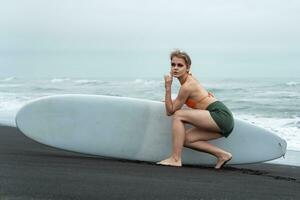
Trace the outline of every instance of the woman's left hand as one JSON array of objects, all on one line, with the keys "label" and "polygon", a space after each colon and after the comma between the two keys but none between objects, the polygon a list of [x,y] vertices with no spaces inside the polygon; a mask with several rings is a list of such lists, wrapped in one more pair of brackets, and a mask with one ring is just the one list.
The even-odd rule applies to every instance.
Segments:
[{"label": "woman's left hand", "polygon": [[165,87],[168,88],[166,87],[171,87],[173,78],[172,74],[170,72],[170,75],[166,75],[164,76],[165,82]]}]

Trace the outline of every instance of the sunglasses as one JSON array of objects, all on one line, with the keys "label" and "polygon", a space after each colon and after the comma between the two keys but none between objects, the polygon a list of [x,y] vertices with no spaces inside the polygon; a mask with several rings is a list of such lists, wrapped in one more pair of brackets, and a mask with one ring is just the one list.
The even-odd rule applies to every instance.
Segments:
[{"label": "sunglasses", "polygon": [[171,63],[172,68],[173,67],[178,66],[179,67],[183,67],[183,64],[179,63],[178,64],[174,63]]}]

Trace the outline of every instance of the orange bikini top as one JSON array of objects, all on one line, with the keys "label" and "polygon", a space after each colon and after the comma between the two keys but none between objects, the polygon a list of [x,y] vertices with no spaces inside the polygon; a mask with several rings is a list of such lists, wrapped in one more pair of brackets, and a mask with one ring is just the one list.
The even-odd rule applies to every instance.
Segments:
[{"label": "orange bikini top", "polygon": [[188,107],[193,108],[195,108],[197,103],[198,103],[209,97],[214,97],[214,95],[212,93],[208,92],[208,95],[203,97],[204,98],[201,98],[198,102],[190,98],[187,99],[185,103]]}]

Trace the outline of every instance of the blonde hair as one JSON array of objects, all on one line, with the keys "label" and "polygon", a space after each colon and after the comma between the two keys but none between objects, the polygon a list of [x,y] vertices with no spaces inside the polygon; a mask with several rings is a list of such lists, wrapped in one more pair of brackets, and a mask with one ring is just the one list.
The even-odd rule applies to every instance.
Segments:
[{"label": "blonde hair", "polygon": [[176,57],[184,59],[185,63],[189,66],[191,66],[191,62],[192,63],[190,58],[188,54],[185,52],[177,49],[173,51],[172,51],[170,55],[170,60],[172,60],[174,56],[175,57]]}]

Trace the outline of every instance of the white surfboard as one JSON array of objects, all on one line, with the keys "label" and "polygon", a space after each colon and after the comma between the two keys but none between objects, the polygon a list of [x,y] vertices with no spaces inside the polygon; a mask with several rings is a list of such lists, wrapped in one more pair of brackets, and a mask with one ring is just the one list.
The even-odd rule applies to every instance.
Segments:
[{"label": "white surfboard", "polygon": [[[156,162],[165,158],[170,155],[172,146],[171,117],[166,116],[165,111],[164,103],[156,101],[119,97],[92,95],[58,95],[38,99],[28,103],[20,109],[16,116],[16,123],[18,128],[28,137],[40,143],[58,148],[87,154],[134,160]],[[235,118],[235,127],[229,138],[222,138],[210,141],[214,144],[232,153],[233,158],[229,163],[236,164],[252,163],[266,161],[278,158],[284,155],[286,151],[286,141],[269,131]],[[183,157],[183,164],[209,164],[216,164],[216,158],[208,154],[184,148]]]}]

